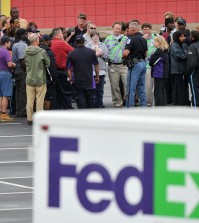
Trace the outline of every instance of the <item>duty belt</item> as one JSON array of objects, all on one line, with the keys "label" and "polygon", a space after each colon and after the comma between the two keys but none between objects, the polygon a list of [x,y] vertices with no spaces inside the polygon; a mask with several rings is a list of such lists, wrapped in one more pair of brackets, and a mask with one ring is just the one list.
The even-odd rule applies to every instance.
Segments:
[{"label": "duty belt", "polygon": [[144,59],[134,58],[132,58],[132,60],[135,64],[136,63],[144,61]]},{"label": "duty belt", "polygon": [[108,63],[109,67],[111,64],[120,65],[124,64],[121,62],[122,63],[118,63],[112,62],[109,58]]}]

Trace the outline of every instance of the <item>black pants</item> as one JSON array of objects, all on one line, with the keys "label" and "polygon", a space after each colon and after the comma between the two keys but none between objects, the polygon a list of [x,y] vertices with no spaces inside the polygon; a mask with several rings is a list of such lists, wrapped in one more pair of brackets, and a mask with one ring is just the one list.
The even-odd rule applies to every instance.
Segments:
[{"label": "black pants", "polygon": [[174,82],[173,75],[169,74],[168,79],[167,78],[165,87],[166,91],[167,99],[167,104],[172,104],[173,102],[173,96]]},{"label": "black pants", "polygon": [[47,89],[44,101],[49,101],[50,103],[50,109],[54,110],[55,109],[59,108],[57,107],[56,106],[56,83],[54,82],[52,82],[48,80],[46,85]]},{"label": "black pants", "polygon": [[125,94],[124,89],[123,82],[122,81],[120,77],[120,79],[119,86],[122,98],[123,100],[124,98],[124,92]]},{"label": "black pants", "polygon": [[173,101],[174,105],[177,105],[181,106],[185,105],[185,90],[184,75],[182,74],[173,74],[174,82],[174,86]]},{"label": "black pants", "polygon": [[57,98],[60,110],[61,109],[72,109],[72,85],[71,87],[70,82],[67,81],[67,76],[66,71],[60,70],[58,70],[57,73],[57,75],[55,79],[56,82]]},{"label": "black pants", "polygon": [[154,94],[155,102],[155,106],[165,106],[167,103],[167,98],[165,86],[166,86],[167,79],[163,78],[154,78]]},{"label": "black pants", "polygon": [[23,71],[15,73],[15,77],[16,91],[15,95],[16,101],[16,115],[20,117],[25,117],[26,115],[26,105],[27,101],[26,90],[26,73]]},{"label": "black pants", "polygon": [[192,105],[195,107],[199,107],[199,72],[196,72],[192,75],[190,75],[190,83],[192,95]]},{"label": "black pants", "polygon": [[101,75],[103,76],[100,76],[100,80],[98,84],[96,84],[95,95],[95,107],[98,108],[103,108],[103,101],[104,89],[104,85],[105,75]]},{"label": "black pants", "polygon": [[185,105],[190,106],[191,104],[189,98],[189,77],[190,76],[186,75],[184,77],[185,93]]},{"label": "black pants", "polygon": [[16,115],[16,87],[15,83],[14,83],[12,96],[10,102],[10,114],[12,115]]},{"label": "black pants", "polygon": [[78,109],[93,108],[95,108],[95,89],[90,89],[86,90],[82,89],[78,89],[75,85],[74,87],[76,94],[75,100],[77,105]]}]

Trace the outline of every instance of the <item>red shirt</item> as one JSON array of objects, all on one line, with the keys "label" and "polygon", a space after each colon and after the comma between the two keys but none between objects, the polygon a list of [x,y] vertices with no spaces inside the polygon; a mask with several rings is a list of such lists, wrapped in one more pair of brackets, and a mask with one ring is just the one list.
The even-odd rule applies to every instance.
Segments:
[{"label": "red shirt", "polygon": [[166,41],[167,41],[167,39],[170,34],[167,32],[166,32],[162,34],[162,38],[163,36]]},{"label": "red shirt", "polygon": [[67,43],[63,40],[57,39],[59,38],[53,38],[55,39],[51,40],[51,48],[55,56],[56,60],[56,64],[58,69],[65,70],[66,68],[66,64],[67,56],[70,51],[74,50],[74,48],[72,47]]}]

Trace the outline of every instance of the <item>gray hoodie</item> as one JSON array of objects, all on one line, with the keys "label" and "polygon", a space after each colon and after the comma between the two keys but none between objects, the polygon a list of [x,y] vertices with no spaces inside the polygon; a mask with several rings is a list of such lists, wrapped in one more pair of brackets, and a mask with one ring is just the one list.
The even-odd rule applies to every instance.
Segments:
[{"label": "gray hoodie", "polygon": [[[106,63],[107,62],[109,57],[108,56],[108,50],[105,44],[101,42],[99,42],[99,47],[102,51],[104,54],[102,56],[98,56],[99,65],[99,69],[101,70],[105,70],[106,72],[107,68]],[[85,45],[87,47],[93,49],[93,47],[92,43],[89,43]]]}]

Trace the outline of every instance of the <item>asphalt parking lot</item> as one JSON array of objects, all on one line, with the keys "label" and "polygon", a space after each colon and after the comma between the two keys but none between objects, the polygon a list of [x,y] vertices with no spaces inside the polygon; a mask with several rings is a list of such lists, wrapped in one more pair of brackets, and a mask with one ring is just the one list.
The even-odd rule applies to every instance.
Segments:
[{"label": "asphalt parking lot", "polygon": [[25,118],[17,118],[14,123],[0,123],[0,223],[9,223],[13,222],[18,223],[32,223],[32,206],[33,184],[33,164],[28,158],[28,154],[29,148],[32,144],[32,127],[27,125]]},{"label": "asphalt parking lot", "polygon": [[[34,186],[33,182],[34,178],[33,173],[33,163],[29,156],[32,148],[33,135],[32,130],[32,126],[27,125],[27,122],[25,118],[16,118],[14,122],[8,123],[4,122],[0,122],[0,223],[33,223],[32,216],[33,208],[32,199],[34,191]],[[105,109],[112,108],[111,95],[110,86],[108,78],[106,78],[104,101]]]}]

